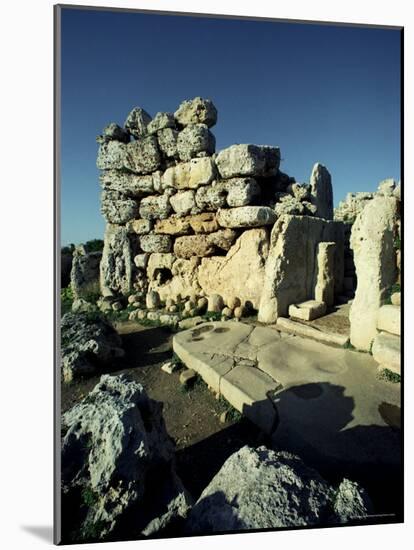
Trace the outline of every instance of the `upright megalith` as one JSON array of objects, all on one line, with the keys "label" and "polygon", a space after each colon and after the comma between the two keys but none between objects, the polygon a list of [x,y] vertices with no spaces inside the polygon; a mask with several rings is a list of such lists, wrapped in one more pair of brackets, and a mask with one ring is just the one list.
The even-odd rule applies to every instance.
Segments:
[{"label": "upright megalith", "polygon": [[98,251],[94,252],[88,252],[84,245],[79,245],[74,249],[72,265],[70,276],[70,282],[74,297],[77,298],[87,298],[91,295],[99,293],[99,269],[102,253]]},{"label": "upright megalith", "polygon": [[336,242],[321,242],[318,244],[315,280],[315,301],[323,302],[329,307],[333,306],[334,302],[335,278],[335,254]]},{"label": "upright megalith", "polygon": [[397,276],[394,243],[398,212],[398,200],[392,196],[377,196],[369,202],[358,216],[353,226],[351,237],[351,247],[353,251],[358,283],[355,298],[350,309],[350,320],[351,326],[350,341],[358,350],[369,350],[377,332],[377,320],[379,308],[384,302],[388,289],[395,281]]},{"label": "upright megalith", "polygon": [[125,226],[112,224],[108,224],[105,231],[104,246],[100,268],[100,287],[102,296],[110,296],[120,294],[127,294],[131,289],[132,281],[133,259],[128,231]]},{"label": "upright megalith", "polygon": [[333,194],[331,176],[329,172],[325,166],[319,163],[316,163],[313,168],[310,181],[311,189],[311,193],[313,197],[313,201],[317,209],[315,216],[329,220],[333,220]]}]

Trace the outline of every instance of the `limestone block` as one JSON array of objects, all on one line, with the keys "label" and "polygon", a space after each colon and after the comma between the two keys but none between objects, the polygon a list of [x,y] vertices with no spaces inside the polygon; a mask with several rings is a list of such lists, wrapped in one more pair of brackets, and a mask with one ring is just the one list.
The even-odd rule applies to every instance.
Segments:
[{"label": "limestone block", "polygon": [[325,315],[326,311],[326,304],[323,302],[315,300],[308,300],[308,301],[296,304],[290,305],[288,312],[291,317],[307,321],[313,320]]},{"label": "limestone block", "polygon": [[135,107],[128,115],[124,125],[127,130],[136,138],[141,138],[147,135],[147,129],[148,125],[151,121],[151,117],[146,111],[139,107]]},{"label": "limestone block", "polygon": [[394,238],[393,234],[397,213],[397,198],[377,196],[367,204],[358,216],[353,226],[350,243],[353,251],[357,278],[357,290],[350,311],[351,333],[350,331],[351,343],[358,349],[368,351],[377,331],[377,323],[378,311],[384,300],[388,289],[395,282],[396,274],[395,256],[393,246]]},{"label": "limestone block", "polygon": [[247,144],[241,144],[237,145],[233,145],[223,150],[217,155],[216,162],[217,167],[222,178],[228,179],[229,178],[247,176],[262,176],[275,175],[279,167],[280,159],[280,150],[276,147],[270,147]]},{"label": "limestone block", "polygon": [[260,187],[254,178],[233,178],[226,181],[226,188],[228,192],[227,197],[227,204],[231,207],[239,207],[252,204],[254,200],[260,196]]},{"label": "limestone block", "polygon": [[124,143],[128,143],[130,139],[129,134],[122,127],[115,123],[111,123],[105,127],[102,134],[103,141],[107,141],[114,140],[119,141]]},{"label": "limestone block", "polygon": [[228,251],[237,239],[238,233],[232,229],[226,228],[209,234],[207,238],[210,243],[224,250]]},{"label": "limestone block", "polygon": [[150,220],[157,219],[163,219],[167,218],[170,214],[172,210],[169,199],[168,195],[156,195],[143,198],[140,203],[139,212],[140,217],[146,219]]},{"label": "limestone block", "polygon": [[105,170],[100,176],[100,182],[104,191],[118,191],[130,197],[141,197],[150,194],[154,192],[154,179],[152,174],[140,176],[135,174],[117,171],[118,170]]},{"label": "limestone block", "polygon": [[99,148],[97,159],[97,168],[101,170],[119,170],[123,168],[125,163],[126,155],[126,145],[118,141],[109,141],[101,144]]},{"label": "limestone block", "polygon": [[149,257],[147,268],[147,274],[149,279],[154,279],[156,275],[157,271],[165,269],[172,271],[173,264],[176,258],[173,253],[152,253]]},{"label": "limestone block", "polygon": [[245,206],[231,209],[223,209],[219,210],[217,217],[219,225],[223,227],[236,228],[258,227],[268,225],[272,225],[276,220],[276,214],[271,208],[264,206]]},{"label": "limestone block", "polygon": [[348,336],[344,334],[325,332],[311,326],[282,317],[278,317],[275,327],[279,330],[286,333],[301,336],[331,345],[343,346],[349,342]]},{"label": "limestone block", "polygon": [[315,290],[315,301],[324,302],[328,308],[334,305],[334,298],[335,280],[334,276],[335,258],[335,242],[322,242],[318,244],[317,261],[317,266]]},{"label": "limestone block", "polygon": [[201,264],[198,270],[198,282],[207,295],[217,293],[228,299],[236,295],[243,304],[247,301],[251,302],[254,308],[258,308],[263,287],[265,272],[265,265],[269,249],[269,236],[267,230],[263,228],[244,231],[225,256],[215,256],[211,258],[201,260]]},{"label": "limestone block", "polygon": [[181,218],[176,216],[172,216],[163,220],[157,220],[154,229],[155,233],[173,235],[171,236],[185,235],[191,232],[190,218]]},{"label": "limestone block", "polygon": [[379,330],[387,332],[396,335],[401,336],[401,310],[399,305],[384,305],[379,308],[377,322],[377,327]]},{"label": "limestone block", "polygon": [[202,210],[212,211],[214,212],[218,209],[226,205],[227,190],[225,184],[222,182],[213,183],[213,185],[204,186],[197,189],[195,198],[197,206]]},{"label": "limestone block", "polygon": [[195,198],[195,192],[192,190],[185,191],[180,191],[170,197],[170,203],[173,209],[178,216],[184,216],[188,214],[196,207]]},{"label": "limestone block", "polygon": [[213,254],[215,250],[215,246],[211,244],[207,236],[201,234],[199,235],[193,235],[177,237],[174,243],[174,252],[177,257],[187,259],[193,256],[197,256],[201,257],[205,256],[209,256]]},{"label": "limestone block", "polygon": [[156,309],[160,307],[160,299],[159,294],[155,291],[152,290],[147,293],[146,298],[146,305],[147,309]]},{"label": "limestone block", "polygon": [[313,197],[313,201],[317,208],[316,216],[329,220],[333,220],[333,196],[331,176],[326,167],[319,163],[316,163],[313,168],[310,179],[311,193]]},{"label": "limestone block", "polygon": [[123,224],[138,216],[138,203],[134,200],[127,197],[115,191],[103,191],[101,195],[101,212],[107,222],[115,224]]},{"label": "limestone block", "polygon": [[208,301],[207,310],[210,312],[219,313],[223,310],[224,306],[224,302],[222,296],[218,294],[212,294],[208,296]]},{"label": "limestone block", "polygon": [[177,165],[169,168],[165,171],[162,177],[163,187],[171,187],[178,190],[187,189],[196,189],[200,186],[207,185],[212,182],[215,176],[216,172],[215,164],[213,159],[209,157],[192,159],[189,162],[177,164]]},{"label": "limestone block", "polygon": [[[74,297],[79,299],[86,298],[92,293],[96,293],[99,292],[99,278],[100,264],[102,253],[100,252],[87,252],[84,246],[81,245],[76,247],[73,254],[72,265],[70,275],[70,284]],[[85,306],[81,303],[81,307]],[[76,311],[73,307],[72,311]]]},{"label": "limestone block", "polygon": [[125,145],[125,156],[124,167],[133,172],[139,174],[149,174],[157,170],[161,164],[161,157],[156,137],[154,136],[148,136],[137,141],[133,141]]},{"label": "limestone block", "polygon": [[154,117],[148,124],[147,129],[148,134],[154,134],[163,129],[168,128],[170,129],[175,127],[176,124],[174,116],[172,113],[164,112],[158,112]]},{"label": "limestone block", "polygon": [[[342,222],[329,221],[314,217],[284,215],[277,220],[272,230],[269,256],[266,263],[266,271],[261,295],[258,320],[265,323],[274,323],[280,316],[287,317],[289,305],[302,302],[314,297],[316,264],[317,258],[315,252],[319,243],[324,241],[337,243],[337,252],[339,257],[343,256],[343,243]],[[342,260],[342,277],[343,275],[343,257]]]},{"label": "limestone block", "polygon": [[151,220],[145,219],[135,219],[130,221],[126,224],[126,228],[129,233],[134,233],[139,235],[143,235],[149,233],[152,229],[153,224]]},{"label": "limestone block", "polygon": [[172,238],[168,235],[164,235],[151,233],[147,235],[142,235],[140,238],[140,245],[141,249],[145,252],[152,253],[167,253],[171,251],[172,247]]},{"label": "limestone block", "polygon": [[375,336],[372,347],[372,353],[373,357],[381,366],[399,374],[401,373],[401,366],[400,364],[401,360],[400,339],[398,336],[384,332],[380,332]]},{"label": "limestone block", "polygon": [[104,296],[111,296],[115,294],[128,294],[131,290],[132,266],[132,260],[131,245],[126,228],[122,226],[116,225],[108,224],[105,231],[104,241],[104,245],[100,267],[100,282],[101,294]]},{"label": "limestone block", "polygon": [[134,263],[137,268],[142,269],[146,269],[146,268],[150,254],[149,253],[142,253],[144,254],[139,254],[134,257]]},{"label": "limestone block", "polygon": [[220,229],[216,216],[214,213],[205,212],[203,213],[186,218],[186,220],[190,225],[192,230],[196,233],[212,233]]},{"label": "limestone block", "polygon": [[210,127],[216,124],[217,120],[217,111],[212,101],[208,99],[204,99],[200,97],[197,97],[191,100],[186,100],[182,102],[177,110],[174,114],[174,117],[181,126],[185,126],[192,124],[202,123]]},{"label": "limestone block", "polygon": [[178,155],[178,150],[177,143],[179,132],[171,128],[165,128],[157,131],[157,137],[160,151],[168,158],[176,158]]},{"label": "limestone block", "polygon": [[[187,126],[178,134],[177,141],[177,147],[179,158],[183,161],[188,161],[193,158],[198,156],[207,156],[213,154],[215,150],[215,138],[208,128],[205,124],[193,124]],[[204,153],[203,155],[199,154]]]}]

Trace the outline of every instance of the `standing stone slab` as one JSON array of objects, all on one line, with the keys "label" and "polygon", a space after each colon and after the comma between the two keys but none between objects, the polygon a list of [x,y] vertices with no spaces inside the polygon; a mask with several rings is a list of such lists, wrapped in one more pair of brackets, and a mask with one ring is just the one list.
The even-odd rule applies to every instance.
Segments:
[{"label": "standing stone slab", "polygon": [[350,319],[351,327],[350,338],[352,345],[359,349],[368,351],[377,331],[377,323],[378,311],[385,299],[387,290],[395,281],[397,275],[396,271],[394,245],[394,231],[397,215],[397,200],[393,197],[386,197],[378,196],[368,203],[358,216],[352,228],[351,241],[351,247],[354,253],[354,260],[358,282],[355,296],[350,311]]},{"label": "standing stone slab", "polygon": [[329,307],[333,306],[334,302],[334,298],[335,280],[334,276],[335,256],[335,242],[322,242],[318,244],[316,281],[315,288],[315,301],[324,302]]},{"label": "standing stone slab", "polygon": [[100,268],[100,282],[101,292],[103,296],[110,296],[118,294],[128,294],[131,290],[132,265],[133,260],[130,241],[129,241],[127,229],[123,226],[108,224],[105,231],[104,246]]},{"label": "standing stone slab", "polygon": [[182,102],[177,110],[174,114],[174,117],[181,126],[185,126],[192,124],[202,123],[210,127],[216,124],[217,120],[217,110],[212,101],[208,99],[204,99],[200,97],[197,97],[191,100],[186,100]]},{"label": "standing stone slab", "polygon": [[72,266],[70,276],[72,290],[75,298],[87,298],[92,294],[99,293],[99,269],[102,253],[100,252],[93,252],[87,253],[84,246],[80,245],[75,248],[73,255]]},{"label": "standing stone slab", "polygon": [[276,214],[271,208],[264,206],[245,206],[231,209],[220,209],[217,215],[218,223],[223,227],[235,228],[256,227],[271,225],[276,221]]},{"label": "standing stone slab", "polygon": [[299,216],[283,215],[276,221],[271,234],[270,250],[266,265],[266,272],[261,296],[258,319],[265,323],[275,323],[280,316],[287,317],[290,304],[304,302],[312,298],[314,294],[315,278],[318,244],[323,241],[335,242],[335,237],[341,222],[335,222],[307,216]]},{"label": "standing stone slab", "polygon": [[331,176],[326,167],[319,163],[316,163],[313,168],[310,181],[311,188],[311,192],[315,204],[317,208],[316,216],[329,220],[333,220],[333,196]]}]

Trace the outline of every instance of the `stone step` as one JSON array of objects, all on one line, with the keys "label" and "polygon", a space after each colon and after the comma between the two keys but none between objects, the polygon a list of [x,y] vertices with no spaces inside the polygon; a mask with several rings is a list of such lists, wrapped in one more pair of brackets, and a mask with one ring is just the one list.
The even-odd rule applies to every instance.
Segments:
[{"label": "stone step", "polygon": [[276,329],[293,334],[305,337],[306,338],[311,338],[324,343],[341,346],[345,345],[349,340],[349,336],[337,333],[331,333],[322,331],[310,326],[305,325],[286,318],[278,317],[276,324]]},{"label": "stone step", "polygon": [[384,331],[395,335],[400,336],[401,332],[401,313],[400,306],[388,304],[379,308],[377,322],[377,327],[380,331]]},{"label": "stone step", "polygon": [[387,369],[401,375],[401,366],[400,362],[401,358],[400,341],[400,337],[385,332],[378,333],[373,342],[372,351],[373,359],[379,363],[381,369]]},{"label": "stone step", "polygon": [[288,311],[290,316],[301,320],[310,321],[316,319],[325,315],[326,311],[326,303],[314,300],[309,300],[304,302],[296,304],[291,304]]}]

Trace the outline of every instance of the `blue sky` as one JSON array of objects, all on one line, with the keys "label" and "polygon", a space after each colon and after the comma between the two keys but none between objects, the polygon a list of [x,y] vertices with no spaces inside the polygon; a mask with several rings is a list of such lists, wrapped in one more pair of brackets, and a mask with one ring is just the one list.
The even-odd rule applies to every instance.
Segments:
[{"label": "blue sky", "polygon": [[212,99],[218,110],[218,123],[212,128],[219,150],[234,143],[251,143],[277,145],[281,148],[282,162],[281,169],[301,182],[308,181],[313,164],[321,161],[332,173],[335,205],[349,192],[375,190],[380,180],[389,177],[400,179],[400,30],[363,28],[275,22],[192,17],[63,8],[62,13],[62,125],[61,176],[62,244],[77,243],[103,236],[104,222],[99,210],[100,191],[96,164],[97,144],[94,140],[108,122],[123,123],[129,111],[136,106],[141,106],[153,116],[158,111],[174,112],[183,99],[200,96]]}]

